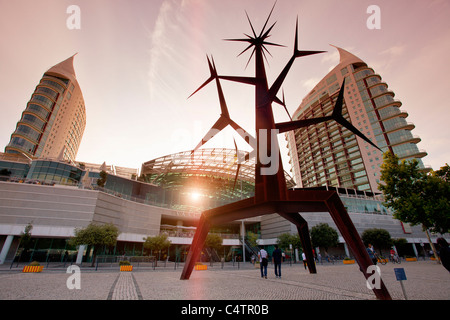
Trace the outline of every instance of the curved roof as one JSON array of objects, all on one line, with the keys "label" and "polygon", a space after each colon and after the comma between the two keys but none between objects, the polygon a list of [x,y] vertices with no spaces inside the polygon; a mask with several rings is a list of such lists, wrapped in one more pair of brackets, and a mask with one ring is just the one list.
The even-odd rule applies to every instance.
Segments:
[{"label": "curved roof", "polygon": [[[254,184],[255,160],[249,157],[249,153],[244,151],[237,151],[232,149],[218,148],[211,148],[209,149],[199,149],[195,151],[185,151],[165,156],[145,162],[142,166],[141,170],[141,174],[150,178],[152,183],[156,183],[165,176],[169,174],[180,173],[190,175],[208,176],[234,180],[239,166],[238,180]],[[291,177],[285,172],[288,187],[293,187],[295,184]]]},{"label": "curved roof", "polygon": [[75,72],[73,64],[74,58],[76,54],[74,54],[74,55],[48,69],[45,73],[49,74],[53,74],[62,76],[68,79],[72,82],[76,84],[78,87],[78,81],[77,81]]},{"label": "curved roof", "polygon": [[332,45],[331,46],[337,49],[340,56],[340,60],[339,64],[341,65],[345,64],[346,65],[353,63],[364,63],[365,65],[365,62],[356,56],[342,48]]}]

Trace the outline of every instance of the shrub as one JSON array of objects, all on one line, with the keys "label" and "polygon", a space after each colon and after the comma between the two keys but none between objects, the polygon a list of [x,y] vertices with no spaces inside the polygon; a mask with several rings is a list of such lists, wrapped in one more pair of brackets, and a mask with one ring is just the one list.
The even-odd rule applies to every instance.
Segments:
[{"label": "shrub", "polygon": [[32,262],[27,265],[29,266],[40,266],[40,263],[36,261],[32,261]]},{"label": "shrub", "polygon": [[121,260],[123,261],[119,261],[119,266],[124,266],[131,265],[131,263],[130,262],[126,260]]}]

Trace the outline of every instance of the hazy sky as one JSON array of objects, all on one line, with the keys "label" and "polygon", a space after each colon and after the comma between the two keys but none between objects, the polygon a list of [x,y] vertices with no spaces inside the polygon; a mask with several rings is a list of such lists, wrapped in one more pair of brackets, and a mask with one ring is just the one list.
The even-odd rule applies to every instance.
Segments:
[{"label": "hazy sky", "polygon": [[[4,149],[35,87],[46,70],[76,53],[74,67],[86,104],[87,124],[76,160],[87,162],[139,168],[143,162],[162,156],[193,149],[221,113],[216,88],[211,84],[189,99],[190,94],[210,76],[205,55],[213,55],[219,75],[254,75],[253,61],[246,67],[249,53],[236,57],[246,47],[245,43],[222,41],[227,38],[239,38],[252,33],[245,14],[246,10],[257,32],[261,29],[275,0],[99,0],[0,0],[0,120],[0,148]],[[289,112],[293,113],[306,95],[338,62],[338,55],[332,44],[348,50],[366,62],[381,76],[409,114],[407,121],[416,124],[412,134],[422,137],[418,147],[429,152],[422,162],[436,170],[450,160],[449,102],[450,1],[374,0],[322,0],[318,1],[278,0],[270,22],[276,22],[270,41],[285,45],[285,48],[270,47],[267,70],[270,85],[290,58],[292,52],[297,15],[299,19],[299,48],[306,50],[327,50],[324,54],[297,59],[283,85]],[[250,132],[254,131],[254,91],[251,86],[221,81],[232,119]],[[233,133],[230,128],[204,146],[233,148]],[[374,4],[380,7],[381,29],[369,29],[366,23],[371,15],[366,8]],[[80,29],[69,29],[66,22],[72,16],[66,10],[71,4],[80,7]],[[288,118],[281,106],[274,105],[276,120],[285,122]],[[237,138],[238,146],[245,149],[245,143]],[[285,147],[284,135],[280,135],[281,146]]]}]

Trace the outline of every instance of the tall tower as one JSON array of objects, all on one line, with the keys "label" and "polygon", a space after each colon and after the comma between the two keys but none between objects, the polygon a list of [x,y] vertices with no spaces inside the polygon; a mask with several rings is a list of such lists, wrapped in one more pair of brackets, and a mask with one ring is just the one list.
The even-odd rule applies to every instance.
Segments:
[{"label": "tall tower", "polygon": [[73,63],[74,55],[52,67],[46,71],[34,91],[12,135],[9,143],[5,148],[5,153],[19,153],[31,158],[51,158],[61,160],[75,160],[84,131],[86,123],[86,113],[83,96],[75,74]]},{"label": "tall tower", "polygon": [[[411,130],[416,126],[406,121],[408,114],[405,110],[401,109],[402,103],[394,98],[394,92],[388,90],[388,85],[364,61],[343,49],[336,48],[340,55],[340,63],[324,77],[303,100],[293,116],[293,120],[306,119],[329,115],[338,96],[341,84],[345,80],[343,115],[349,121],[384,152],[390,150],[400,158],[409,160],[416,158],[419,162],[420,167],[424,167],[421,158],[427,155],[426,151],[418,150],[417,143],[421,141],[419,137],[412,135]],[[383,156],[381,152],[334,121],[329,121],[317,125],[290,131],[286,134],[294,179],[299,187],[327,186],[348,188],[374,192],[378,191],[378,184]]]}]

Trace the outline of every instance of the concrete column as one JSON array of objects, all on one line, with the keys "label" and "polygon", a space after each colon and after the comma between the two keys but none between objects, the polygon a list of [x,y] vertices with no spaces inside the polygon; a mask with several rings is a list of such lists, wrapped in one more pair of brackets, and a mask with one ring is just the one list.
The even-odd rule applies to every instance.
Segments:
[{"label": "concrete column", "polygon": [[245,224],[243,219],[242,221],[241,228],[242,243],[243,259],[244,264],[246,260],[245,253]]},{"label": "concrete column", "polygon": [[76,260],[76,264],[81,264],[82,262],[83,255],[85,248],[86,250],[86,245],[80,245],[78,249],[77,257]]},{"label": "concrete column", "polygon": [[344,241],[344,248],[346,256],[350,258],[350,253],[347,245]]},{"label": "concrete column", "polygon": [[417,249],[415,243],[414,242],[412,243],[411,244],[414,251],[415,256],[418,258],[419,257]]},{"label": "concrete column", "polygon": [[6,258],[12,243],[14,236],[15,235],[8,235],[6,239],[2,249],[0,253],[0,264],[4,264]]}]

